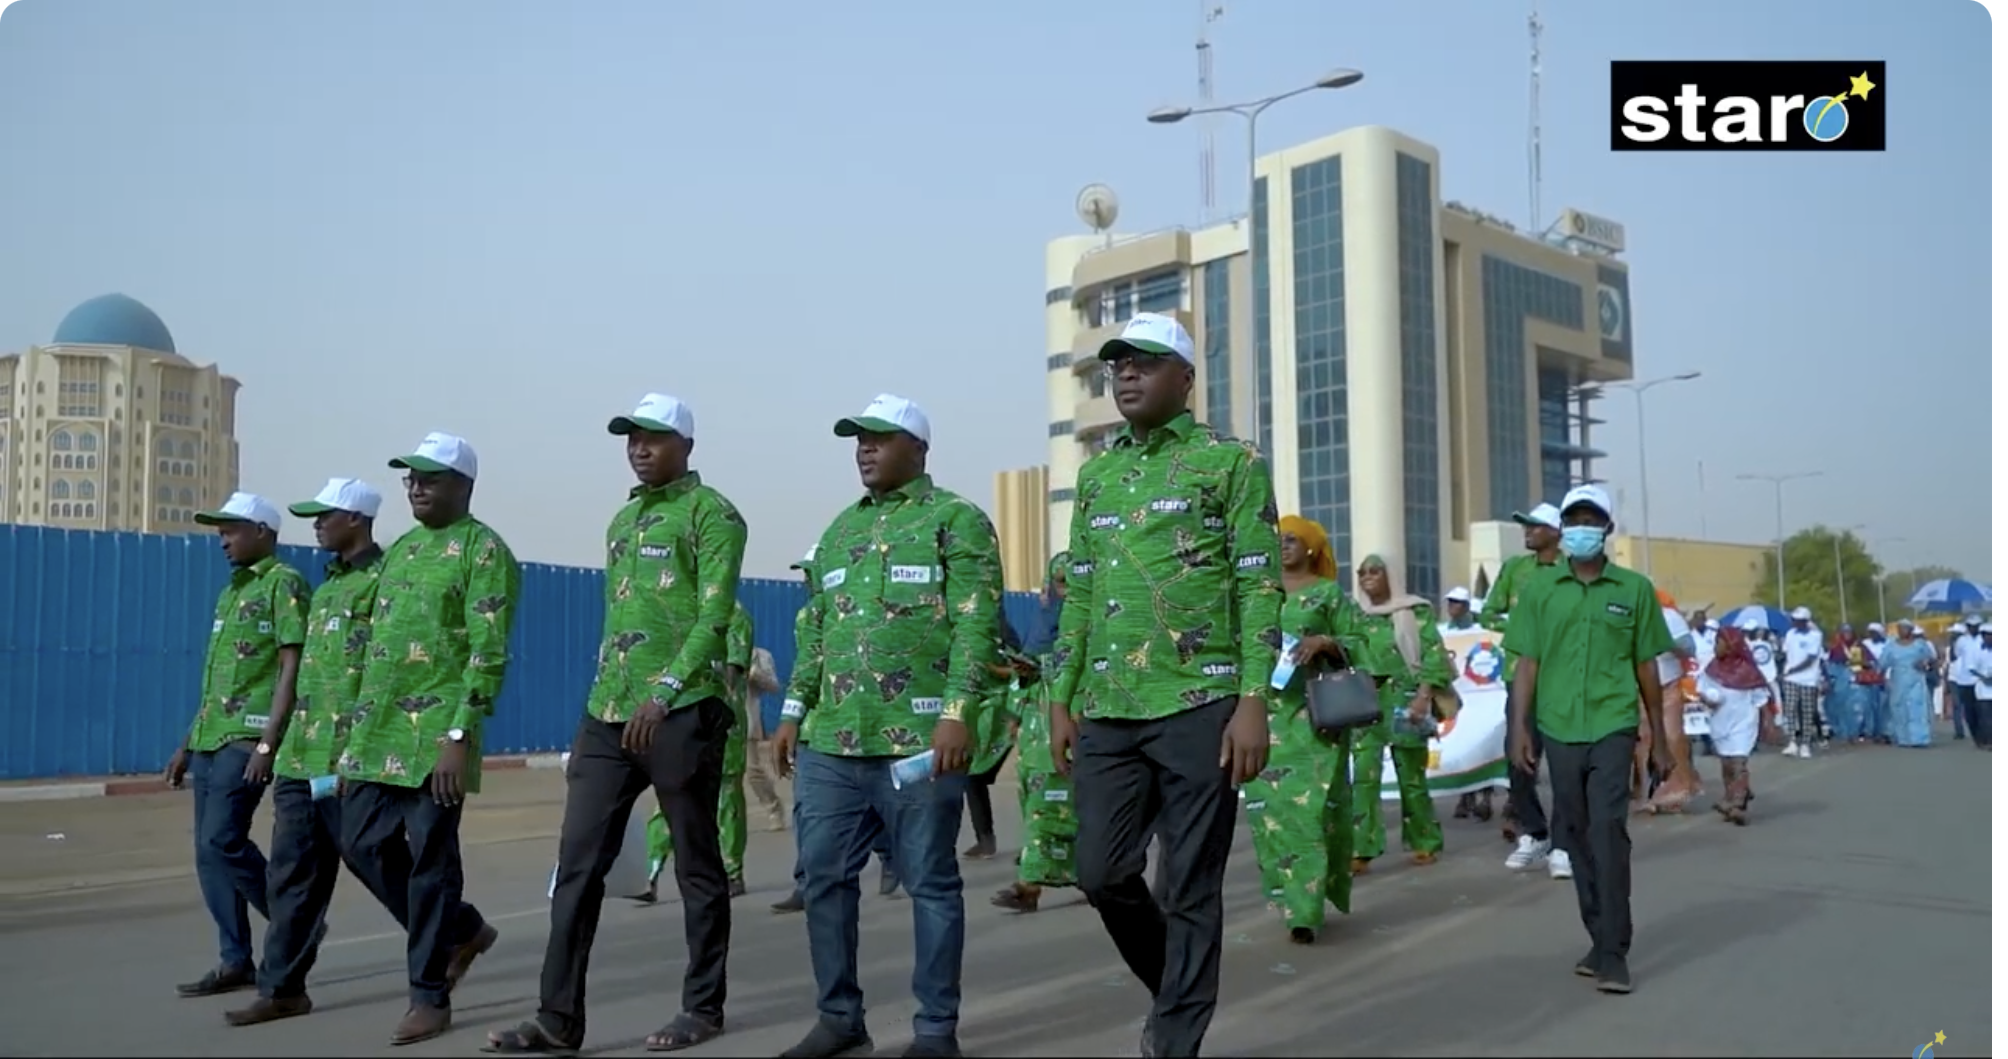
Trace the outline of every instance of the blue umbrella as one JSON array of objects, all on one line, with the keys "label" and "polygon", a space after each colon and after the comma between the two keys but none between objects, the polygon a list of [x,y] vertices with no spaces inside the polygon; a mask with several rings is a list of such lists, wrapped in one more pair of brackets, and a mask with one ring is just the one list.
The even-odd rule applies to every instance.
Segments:
[{"label": "blue umbrella", "polygon": [[1909,599],[1908,604],[1911,610],[1932,613],[1953,613],[1974,612],[1991,609],[1991,587],[1962,579],[1941,579],[1929,582],[1919,587]]},{"label": "blue umbrella", "polygon": [[1791,628],[1791,620],[1785,612],[1763,605],[1752,604],[1735,608],[1723,614],[1717,619],[1722,626],[1740,628],[1752,620],[1763,625],[1775,634],[1782,635]]}]

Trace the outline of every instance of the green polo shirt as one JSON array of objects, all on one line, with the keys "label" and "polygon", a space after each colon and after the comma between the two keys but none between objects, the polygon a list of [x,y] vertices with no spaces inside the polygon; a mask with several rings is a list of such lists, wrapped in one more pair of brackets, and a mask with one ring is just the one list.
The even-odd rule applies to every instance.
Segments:
[{"label": "green polo shirt", "polygon": [[1595,578],[1584,582],[1566,562],[1540,569],[1533,579],[1542,583],[1512,610],[1502,648],[1508,653],[1537,663],[1534,717],[1543,738],[1566,743],[1589,743],[1639,726],[1641,696],[1636,669],[1674,648],[1650,579],[1609,561]]}]

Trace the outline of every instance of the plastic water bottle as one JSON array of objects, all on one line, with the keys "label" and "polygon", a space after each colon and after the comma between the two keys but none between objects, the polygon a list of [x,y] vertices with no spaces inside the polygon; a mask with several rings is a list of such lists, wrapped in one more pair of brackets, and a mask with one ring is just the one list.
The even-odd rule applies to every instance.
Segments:
[{"label": "plastic water bottle", "polygon": [[331,796],[336,793],[339,783],[339,777],[331,775],[314,778],[310,783],[310,791],[313,799],[319,799]]},{"label": "plastic water bottle", "polygon": [[1279,691],[1286,689],[1298,666],[1293,657],[1295,649],[1301,642],[1298,637],[1285,633],[1282,639],[1280,656],[1270,678],[1271,687]]},{"label": "plastic water bottle", "polygon": [[895,790],[931,781],[933,777],[935,752],[931,749],[893,762],[890,767],[891,780]]}]

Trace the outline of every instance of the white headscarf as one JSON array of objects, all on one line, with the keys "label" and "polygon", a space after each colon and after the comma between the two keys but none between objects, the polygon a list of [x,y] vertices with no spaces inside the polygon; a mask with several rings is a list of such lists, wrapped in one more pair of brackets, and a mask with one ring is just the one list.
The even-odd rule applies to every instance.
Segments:
[{"label": "white headscarf", "polygon": [[[1415,607],[1428,605],[1427,601],[1406,592],[1403,564],[1389,561],[1376,552],[1354,562],[1354,578],[1353,597],[1362,610],[1369,614],[1388,617],[1392,625],[1397,649],[1412,671],[1419,668],[1421,663],[1420,625],[1414,613]],[[1376,565],[1384,570],[1389,593],[1387,601],[1380,603],[1373,603],[1359,586],[1358,572]]]}]

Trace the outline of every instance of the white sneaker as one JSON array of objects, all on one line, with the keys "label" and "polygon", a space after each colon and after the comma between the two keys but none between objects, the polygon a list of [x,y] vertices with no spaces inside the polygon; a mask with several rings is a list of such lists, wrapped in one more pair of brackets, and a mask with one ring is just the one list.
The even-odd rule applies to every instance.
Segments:
[{"label": "white sneaker", "polygon": [[1573,872],[1570,858],[1566,851],[1561,849],[1551,849],[1547,854],[1548,871],[1551,879],[1560,880],[1568,880],[1573,878]]},{"label": "white sneaker", "polygon": [[1535,866],[1541,859],[1550,855],[1552,845],[1549,840],[1540,840],[1524,834],[1518,837],[1516,848],[1504,861],[1506,868],[1515,871],[1523,871]]},{"label": "white sneaker", "polygon": [[1783,753],[1788,758],[1798,756],[1799,748],[1799,743],[1795,740],[1789,742]]},{"label": "white sneaker", "polygon": [[1803,759],[1810,759],[1813,755],[1813,746],[1809,743],[1799,745],[1797,756]]}]

